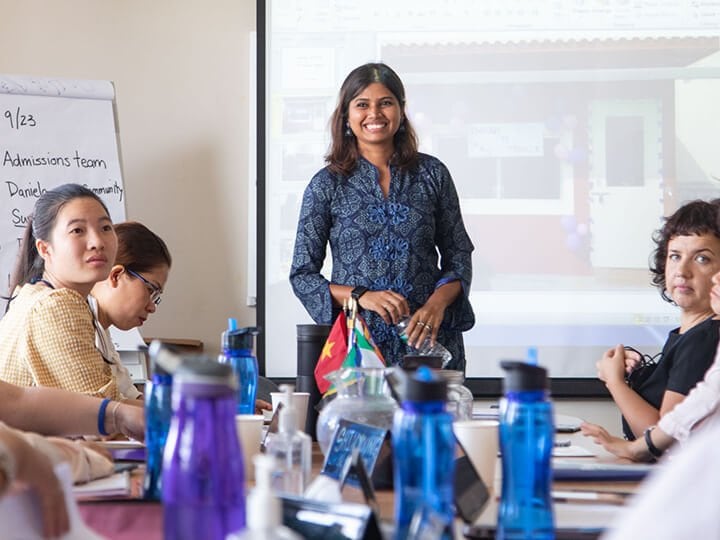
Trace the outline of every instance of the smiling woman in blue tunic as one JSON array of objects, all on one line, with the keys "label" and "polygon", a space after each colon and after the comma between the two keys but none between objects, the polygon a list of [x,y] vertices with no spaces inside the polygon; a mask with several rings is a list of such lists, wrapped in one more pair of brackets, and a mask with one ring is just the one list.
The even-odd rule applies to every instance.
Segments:
[{"label": "smiling woman in blue tunic", "polygon": [[[304,194],[297,231],[290,281],[294,291],[317,324],[330,324],[338,314],[344,300],[354,296],[374,338],[388,364],[397,364],[409,350],[394,326],[403,316],[412,314],[407,330],[410,344],[417,344],[428,336],[444,345],[453,357],[447,368],[465,370],[465,355],[462,333],[474,325],[474,315],[468,299],[472,274],[471,257],[473,246],[464,226],[455,187],[448,170],[437,158],[418,152],[416,135],[405,113],[405,92],[401,81],[395,72],[384,64],[366,64],[352,71],[342,85],[337,106],[331,118],[332,145],[326,159],[327,165],[312,178]],[[332,275],[330,281],[321,274],[328,242],[332,252]]]}]

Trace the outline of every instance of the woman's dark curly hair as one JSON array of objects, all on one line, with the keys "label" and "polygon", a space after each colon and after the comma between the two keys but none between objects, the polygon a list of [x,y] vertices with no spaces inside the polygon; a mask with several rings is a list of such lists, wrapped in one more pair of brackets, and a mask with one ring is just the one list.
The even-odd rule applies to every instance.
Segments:
[{"label": "woman's dark curly hair", "polygon": [[652,274],[652,282],[659,290],[662,298],[668,302],[673,303],[672,299],[667,295],[665,273],[669,241],[676,236],[684,236],[712,234],[720,240],[720,199],[716,199],[709,202],[701,200],[696,200],[686,203],[670,216],[666,218],[663,226],[653,234],[653,240],[657,246],[652,255],[650,270]]}]

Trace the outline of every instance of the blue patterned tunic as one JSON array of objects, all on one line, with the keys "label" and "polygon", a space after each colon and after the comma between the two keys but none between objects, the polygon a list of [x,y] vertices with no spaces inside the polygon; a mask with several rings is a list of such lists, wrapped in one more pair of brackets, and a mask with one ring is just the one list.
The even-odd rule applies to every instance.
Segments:
[{"label": "blue patterned tunic", "polygon": [[[465,370],[465,352],[461,333],[474,325],[474,315],[467,297],[470,290],[472,243],[464,227],[456,191],[448,170],[439,160],[429,155],[419,154],[417,169],[411,174],[392,166],[389,194],[385,199],[379,184],[379,172],[370,162],[360,158],[354,172],[345,179],[324,168],[313,177],[305,191],[299,219],[290,278],[294,292],[317,324],[332,324],[340,309],[333,305],[328,280],[320,273],[329,241],[332,255],[332,283],[353,286],[364,286],[371,290],[392,290],[407,298],[412,313],[424,304],[437,286],[451,280],[460,280],[463,292],[447,310],[437,338],[454,356],[449,368]],[[386,325],[380,316],[364,309],[362,314],[375,341],[389,364],[396,364],[408,350],[393,327]]]}]

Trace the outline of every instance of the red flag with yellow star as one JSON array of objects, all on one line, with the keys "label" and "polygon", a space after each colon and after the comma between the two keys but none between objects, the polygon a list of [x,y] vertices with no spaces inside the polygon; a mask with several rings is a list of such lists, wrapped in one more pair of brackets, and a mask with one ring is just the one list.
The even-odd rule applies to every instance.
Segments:
[{"label": "red flag with yellow star", "polygon": [[345,360],[348,353],[347,345],[348,343],[348,334],[347,321],[345,313],[341,312],[334,323],[322,350],[314,371],[315,380],[320,393],[325,394],[331,385],[331,382],[325,379],[325,375],[340,368]]}]

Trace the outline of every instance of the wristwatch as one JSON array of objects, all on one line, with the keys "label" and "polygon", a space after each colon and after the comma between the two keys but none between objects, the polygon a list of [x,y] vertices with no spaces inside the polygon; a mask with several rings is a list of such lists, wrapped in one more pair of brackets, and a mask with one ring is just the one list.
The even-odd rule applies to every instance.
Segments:
[{"label": "wristwatch", "polygon": [[368,288],[363,286],[357,286],[351,290],[351,298],[357,302],[358,302],[360,297],[367,292],[368,292]]}]

